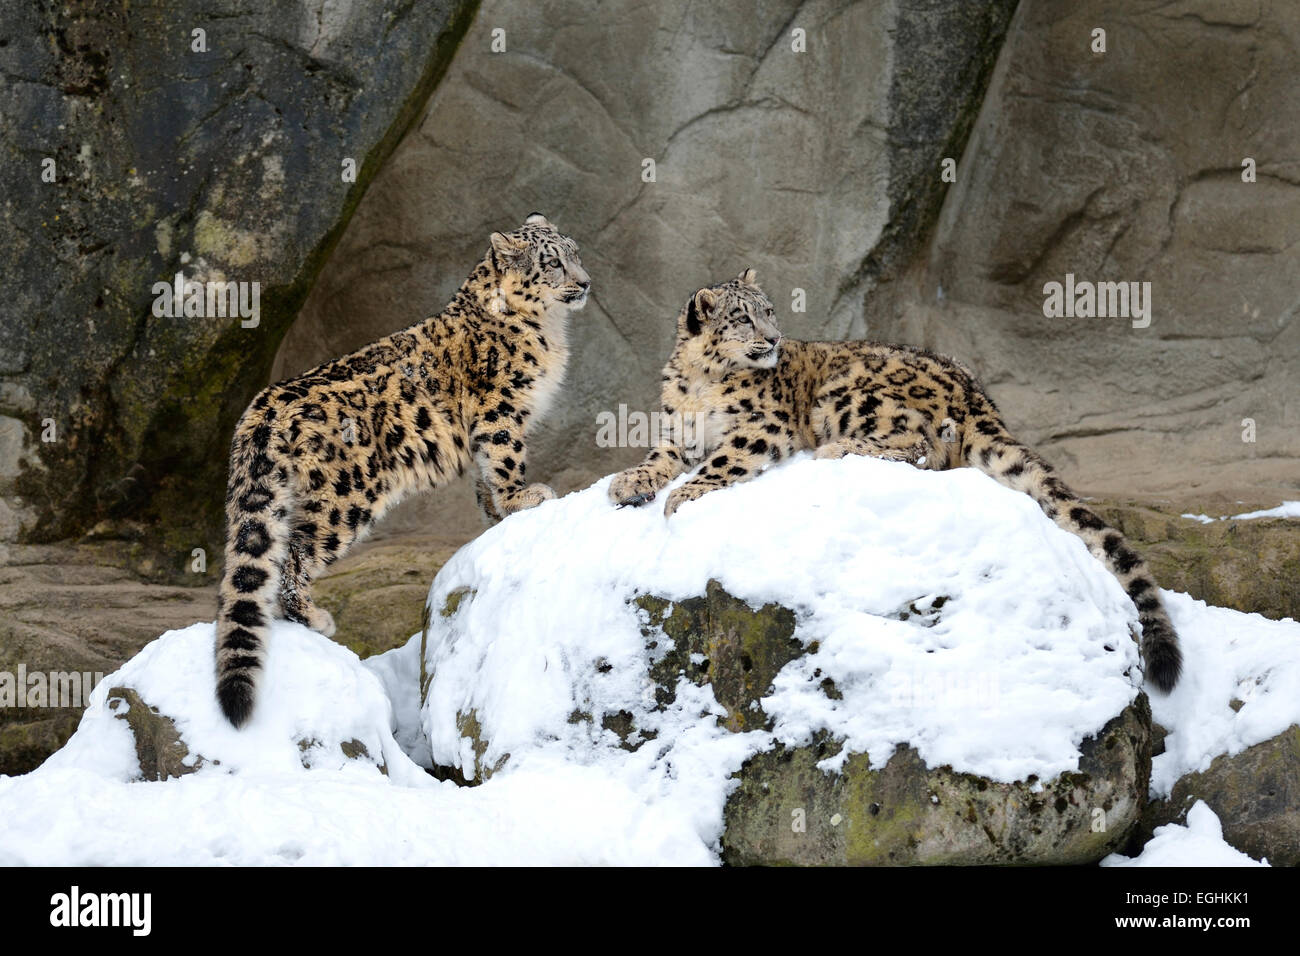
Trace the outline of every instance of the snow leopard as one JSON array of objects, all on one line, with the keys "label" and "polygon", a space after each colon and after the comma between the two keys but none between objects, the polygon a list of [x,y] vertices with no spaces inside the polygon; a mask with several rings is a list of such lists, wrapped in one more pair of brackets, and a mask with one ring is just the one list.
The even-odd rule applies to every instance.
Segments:
[{"label": "snow leopard", "polygon": [[696,474],[665,497],[664,512],[669,518],[686,503],[718,489],[747,480],[802,450],[824,460],[859,454],[907,463],[919,468],[937,470],[969,466],[1034,499],[1049,519],[1078,536],[1119,581],[1138,611],[1146,676],[1159,691],[1169,692],[1177,683],[1183,661],[1178,639],[1145,560],[1072,491],[1039,454],[1012,436],[995,404],[968,366],[921,348],[860,341],[817,342],[786,339],[776,324],[772,304],[756,283],[755,271],[747,268],[736,279],[697,290],[677,313],[675,347],[661,377],[661,404],[668,427],[640,465],[618,474],[609,485],[609,497],[619,505],[644,505],[681,474],[698,467]]},{"label": "snow leopard", "polygon": [[474,465],[477,501],[490,522],[554,498],[548,485],[526,482],[526,434],[553,401],[563,379],[569,350],[568,315],[584,305],[592,285],[573,239],[558,232],[542,214],[533,213],[518,230],[492,233],[486,253],[440,314],[258,393],[239,421],[232,440],[226,503],[226,544],[216,629],[216,691],[221,710],[236,728],[251,717],[273,617],[283,617],[332,636],[333,617],[311,600],[312,580],[345,553],[387,511],[409,493],[444,485]]}]

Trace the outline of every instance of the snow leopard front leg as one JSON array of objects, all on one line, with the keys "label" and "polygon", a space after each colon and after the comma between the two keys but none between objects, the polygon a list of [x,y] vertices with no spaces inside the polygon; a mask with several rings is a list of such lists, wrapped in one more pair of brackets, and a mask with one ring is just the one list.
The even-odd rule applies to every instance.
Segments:
[{"label": "snow leopard front leg", "polygon": [[[523,417],[517,414],[511,416],[498,414],[490,423],[484,415],[471,431],[470,447],[482,481],[487,487],[495,513],[501,517],[534,507],[556,496],[549,486],[540,483],[526,484],[526,453]],[[491,521],[492,514],[485,507],[484,512]],[[476,488],[476,495],[483,494]]]},{"label": "snow leopard front leg", "polygon": [[617,505],[641,506],[652,500],[660,490],[685,471],[687,466],[685,454],[675,443],[663,442],[651,451],[642,463],[615,476],[609,487],[609,497]]},{"label": "snow leopard front leg", "polygon": [[754,478],[767,467],[788,458],[795,451],[794,438],[788,428],[761,418],[739,426],[727,433],[717,449],[707,458],[699,473],[668,496],[664,511],[666,517],[671,517],[682,504],[696,499],[712,491]]},{"label": "snow leopard front leg", "polygon": [[475,481],[475,495],[477,504],[484,519],[489,526],[499,523],[502,519],[502,515],[498,512],[493,501],[492,490],[488,483],[480,476]]}]

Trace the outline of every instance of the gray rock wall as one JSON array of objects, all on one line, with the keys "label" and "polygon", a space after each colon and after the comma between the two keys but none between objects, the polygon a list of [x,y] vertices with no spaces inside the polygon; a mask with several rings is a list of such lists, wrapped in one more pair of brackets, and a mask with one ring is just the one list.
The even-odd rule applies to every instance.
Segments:
[{"label": "gray rock wall", "polygon": [[[1300,5],[1242,0],[1166,3],[1127,0],[1023,1],[1014,19],[988,96],[925,255],[874,312],[873,332],[965,355],[981,370],[1010,420],[1082,487],[1110,494],[1142,492],[1175,497],[1227,491],[1229,501],[1255,497],[1275,503],[1300,489],[1300,93]],[[1045,318],[1043,285],[1069,274],[1092,281],[1151,282],[1152,314],[1146,329],[1120,318]],[[1106,30],[1106,53],[1091,52],[1091,30]],[[1256,182],[1241,181],[1245,158],[1256,161]],[[1243,442],[1244,419],[1254,420],[1256,442]]]},{"label": "gray rock wall", "polygon": [[[266,380],[280,338],[297,313],[311,281],[377,168],[422,108],[477,5],[471,0],[240,4],[224,0],[117,4],[74,0],[57,4],[6,4],[0,32],[0,228],[6,243],[0,262],[0,542],[20,535],[43,540],[80,534],[105,519],[154,524],[179,558],[194,546],[218,547],[229,434],[238,414]],[[255,328],[231,318],[154,316],[154,284],[180,272],[190,280],[259,283],[261,311]],[[354,180],[343,177],[343,159],[356,160]]]}]

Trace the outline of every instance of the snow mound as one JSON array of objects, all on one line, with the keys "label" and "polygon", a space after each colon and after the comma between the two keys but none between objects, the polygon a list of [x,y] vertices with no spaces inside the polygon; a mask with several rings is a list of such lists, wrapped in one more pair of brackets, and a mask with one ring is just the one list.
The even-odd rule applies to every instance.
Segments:
[{"label": "snow mound", "polygon": [[[675,707],[660,713],[646,678],[645,614],[633,603],[639,594],[677,601],[703,594],[710,579],[754,607],[773,601],[795,612],[797,640],[819,648],[782,669],[763,705],[783,743],[804,744],[819,730],[846,742],[839,755],[866,752],[878,767],[902,744],[911,743],[926,763],[1003,781],[1049,779],[1078,767],[1080,743],[1135,700],[1140,680],[1135,610],[1120,586],[1078,538],[1050,523],[1032,500],[969,468],[938,473],[864,457],[819,462],[806,457],[685,506],[668,522],[662,514],[662,496],[647,508],[614,509],[607,500],[608,480],[503,522],[465,547],[446,565],[431,588],[424,723],[434,762],[466,771],[554,752],[574,761],[627,760],[618,734],[578,715],[629,714],[663,761],[718,768],[705,749],[728,745],[728,773],[758,740],[739,750],[715,729],[718,706],[683,679]],[[833,681],[838,699],[824,692],[826,677]]]},{"label": "snow mound", "polygon": [[[639,864],[706,865],[714,859],[689,822],[645,802],[621,781],[597,770],[569,765],[544,765],[471,790],[435,780],[408,758],[392,736],[412,727],[418,702],[418,634],[414,644],[362,663],[347,649],[294,623],[275,623],[256,715],[241,732],[229,727],[214,701],[211,622],[166,633],[99,685],[77,731],[66,746],[29,775],[0,778],[0,865],[628,865]],[[192,754],[205,758],[193,773],[159,782],[141,780],[132,732],[107,703],[112,688],[127,686],[173,721]],[[334,744],[360,740],[379,763],[345,758]],[[390,706],[388,692],[396,692],[397,708]]]},{"label": "snow mound", "polygon": [[[383,684],[351,651],[298,624],[277,620],[273,626],[255,717],[243,731],[234,729],[221,713],[215,698],[212,656],[214,629],[210,622],[166,633],[96,687],[81,723],[67,745],[48,760],[46,767],[87,767],[124,780],[139,778],[138,767],[129,731],[118,717],[121,707],[107,700],[113,688],[133,688],[145,703],[171,719],[190,753],[189,767],[204,759],[197,772],[224,773],[243,770],[273,773],[299,772],[307,768],[365,768],[361,772],[376,773],[378,764],[390,765],[394,774],[419,773],[392,736],[392,707]],[[345,756],[337,744],[358,741],[375,762],[359,764]]]},{"label": "snow mound", "polygon": [[1267,860],[1257,861],[1226,843],[1219,818],[1204,802],[1198,800],[1188,812],[1186,826],[1173,823],[1158,827],[1139,855],[1131,858],[1118,854],[1112,854],[1101,861],[1102,867],[1182,867],[1186,866],[1243,867],[1269,866]]}]

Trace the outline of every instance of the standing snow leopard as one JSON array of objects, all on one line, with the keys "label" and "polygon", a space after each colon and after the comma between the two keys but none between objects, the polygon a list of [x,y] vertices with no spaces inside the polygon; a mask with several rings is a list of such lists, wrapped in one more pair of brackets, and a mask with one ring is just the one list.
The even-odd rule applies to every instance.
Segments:
[{"label": "standing snow leopard", "polygon": [[[1146,675],[1159,690],[1169,692],[1178,680],[1182,660],[1178,639],[1144,560],[1057,477],[1049,463],[1010,435],[997,409],[971,371],[950,359],[913,347],[883,345],[864,341],[810,342],[784,339],[774,320],[772,304],[755,283],[753,269],[735,279],[697,291],[678,314],[675,349],[662,375],[661,402],[670,428],[641,464],[614,477],[608,494],[616,504],[642,505],[683,472],[702,463],[698,473],[668,496],[664,510],[671,517],[682,504],[722,487],[753,478],[765,468],[805,449],[823,459],[855,454],[908,462],[925,470],[973,466],[1007,486],[1030,495],[1056,524],[1080,537],[1121,583],[1139,611]],[[685,441],[677,422],[690,422],[693,441]]]},{"label": "standing snow leopard", "polygon": [[272,618],[281,615],[332,636],[333,618],[311,601],[311,581],[344,553],[386,511],[412,491],[446,484],[472,463],[477,467],[477,501],[491,521],[555,497],[548,485],[525,483],[526,430],[548,407],[563,379],[568,351],[567,316],[585,303],[591,280],[579,261],[577,245],[536,212],[516,231],[491,235],[489,250],[442,313],[259,393],[237,424],[232,444],[226,507],[227,529],[224,575],[219,589],[216,640],[217,695],[224,714],[238,728],[250,717]]}]

